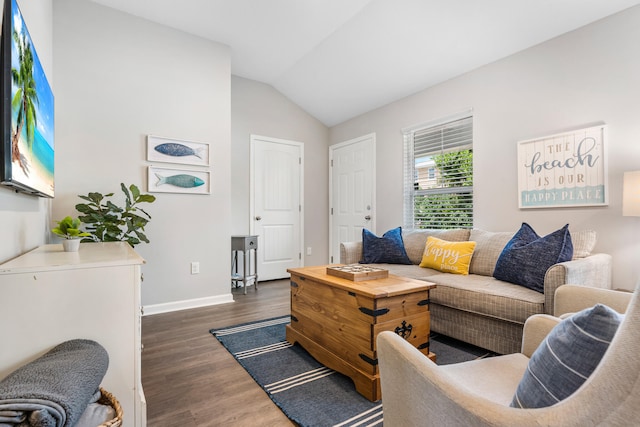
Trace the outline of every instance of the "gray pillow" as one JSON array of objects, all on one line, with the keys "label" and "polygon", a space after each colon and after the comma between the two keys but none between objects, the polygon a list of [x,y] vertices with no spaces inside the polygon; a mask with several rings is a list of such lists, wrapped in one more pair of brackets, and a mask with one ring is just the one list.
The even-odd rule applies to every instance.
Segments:
[{"label": "gray pillow", "polygon": [[476,242],[476,247],[471,262],[469,270],[470,274],[478,274],[488,276],[492,276],[498,259],[503,249],[513,236],[515,232],[494,232],[477,229],[472,229],[468,240]]},{"label": "gray pillow", "polygon": [[525,373],[518,386],[510,406],[520,408],[537,408],[550,406],[570,396],[583,384],[599,364],[622,320],[623,316],[605,305],[598,304],[593,307],[574,314],[556,325],[532,355]]},{"label": "gray pillow", "polygon": [[573,258],[574,259],[584,258],[590,256],[596,244],[597,240],[597,233],[592,230],[581,230],[583,231],[571,232],[571,237],[574,249]]}]

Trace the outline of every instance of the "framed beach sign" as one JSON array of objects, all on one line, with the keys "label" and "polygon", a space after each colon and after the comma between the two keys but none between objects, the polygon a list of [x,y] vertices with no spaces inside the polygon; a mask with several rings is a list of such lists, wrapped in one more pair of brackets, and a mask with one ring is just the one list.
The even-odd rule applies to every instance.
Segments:
[{"label": "framed beach sign", "polygon": [[151,192],[199,194],[210,194],[211,187],[210,174],[208,171],[176,169],[160,168],[149,165],[148,170],[148,191]]},{"label": "framed beach sign", "polygon": [[43,197],[54,197],[54,96],[16,0],[5,0],[4,5],[0,46],[0,127],[1,131],[0,146],[0,183],[21,192]]},{"label": "framed beach sign", "polygon": [[210,158],[209,143],[203,143],[180,140],[147,135],[147,161],[171,163],[201,166],[209,166]]},{"label": "framed beach sign", "polygon": [[519,142],[517,147],[519,208],[549,208],[591,206],[604,206],[608,204],[608,179],[606,143],[606,125],[601,125]]}]

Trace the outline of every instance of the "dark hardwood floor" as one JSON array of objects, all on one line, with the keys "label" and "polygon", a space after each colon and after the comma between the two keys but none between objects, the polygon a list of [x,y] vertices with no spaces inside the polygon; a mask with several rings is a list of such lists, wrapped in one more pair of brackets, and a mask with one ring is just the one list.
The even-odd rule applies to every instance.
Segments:
[{"label": "dark hardwood floor", "polygon": [[147,402],[148,427],[258,426],[295,426],[275,405],[266,394],[218,341],[209,333],[210,329],[290,314],[289,279],[260,283],[256,293],[251,286],[246,296],[238,289],[233,290],[235,302],[214,306],[143,317],[142,322],[142,380]]}]

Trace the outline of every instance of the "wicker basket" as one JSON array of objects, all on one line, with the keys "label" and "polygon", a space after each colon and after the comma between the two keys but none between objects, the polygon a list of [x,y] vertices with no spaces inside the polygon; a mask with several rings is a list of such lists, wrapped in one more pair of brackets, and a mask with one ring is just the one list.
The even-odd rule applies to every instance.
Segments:
[{"label": "wicker basket", "polygon": [[114,408],[116,414],[114,418],[98,426],[99,427],[119,427],[122,425],[123,415],[123,411],[121,406],[115,396],[102,388],[100,388],[101,396],[97,402],[104,405],[108,405]]}]

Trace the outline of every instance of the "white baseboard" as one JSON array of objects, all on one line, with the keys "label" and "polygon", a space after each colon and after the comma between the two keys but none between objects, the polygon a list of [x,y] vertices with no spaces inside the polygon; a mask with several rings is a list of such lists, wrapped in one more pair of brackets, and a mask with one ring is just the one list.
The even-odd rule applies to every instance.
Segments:
[{"label": "white baseboard", "polygon": [[233,295],[231,293],[223,295],[186,300],[160,304],[146,305],[143,308],[143,316],[165,313],[182,310],[208,306],[210,306],[234,302]]}]

